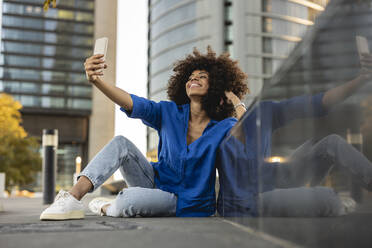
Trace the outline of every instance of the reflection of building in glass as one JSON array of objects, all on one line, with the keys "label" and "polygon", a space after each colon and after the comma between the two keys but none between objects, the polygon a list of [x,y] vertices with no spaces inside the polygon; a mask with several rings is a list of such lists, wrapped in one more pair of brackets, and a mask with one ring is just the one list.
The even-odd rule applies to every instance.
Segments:
[{"label": "reflection of building in glass", "polygon": [[231,25],[226,26],[228,30],[226,39],[228,42],[227,48],[239,62],[249,76],[249,86],[253,94],[258,93],[265,82],[267,82],[280,66],[292,50],[301,39],[308,27],[314,24],[315,17],[324,10],[328,0],[307,1],[301,0],[258,0],[248,1],[241,0],[237,1],[227,1],[231,6],[229,11],[230,21]]},{"label": "reflection of building in glass", "polygon": [[[369,4],[365,3],[355,3],[352,1],[333,1],[340,5],[338,8],[331,8],[323,14],[325,14],[321,21],[305,36],[303,41],[294,51],[291,56],[283,65],[271,82],[272,87],[264,92],[264,97],[277,99],[290,97],[298,94],[311,93],[323,91],[341,84],[357,75],[360,69],[359,59],[356,48],[355,39],[356,34],[365,36],[370,40],[372,35],[369,25],[369,18],[371,14]],[[361,102],[366,99],[371,89],[367,86],[363,90],[352,96],[344,105],[344,107],[349,106],[350,110],[354,115],[361,111],[354,108],[362,106]],[[355,118],[343,118],[344,120],[338,124],[338,127],[345,126],[341,129],[346,133],[347,127]]]},{"label": "reflection of building in glass", "polygon": [[[371,9],[369,3],[367,3],[344,0],[341,1],[335,0],[329,6],[313,27],[304,37],[302,42],[297,46],[289,58],[284,62],[282,67],[277,72],[270,83],[270,87],[264,90],[263,95],[264,99],[283,99],[302,94],[311,94],[327,90],[342,84],[358,75],[360,69],[359,58],[356,47],[355,36],[360,35],[366,36],[370,41],[372,38],[372,32],[369,26],[370,24]],[[371,87],[367,86],[350,97],[342,106],[339,111],[335,111],[330,117],[329,121],[337,123],[338,132],[344,136],[348,128],[359,128],[361,120],[362,103],[368,96],[371,92]],[[294,136],[300,138],[304,133],[300,132]],[[321,130],[325,131],[326,127],[324,126],[317,131]],[[345,114],[350,117],[345,119]]]},{"label": "reflection of building in glass", "polygon": [[[249,86],[253,94],[257,93],[261,88],[264,82],[267,82],[279,67],[282,62],[301,39],[308,26],[313,25],[315,17],[323,10],[329,0],[233,0],[204,0],[200,1],[180,0],[151,0],[149,4],[149,98],[157,101],[167,99],[165,90],[171,71],[172,63],[190,53],[194,47],[204,50],[209,43],[216,52],[229,51],[235,59],[239,60],[240,65],[249,77]],[[149,128],[148,137],[148,146],[149,152],[157,147],[157,133]]]},{"label": "reflection of building in glass", "polygon": [[[372,10],[370,1],[333,0],[319,17],[314,25],[305,35],[302,40],[272,78],[263,92],[263,99],[284,99],[303,94],[313,94],[325,91],[343,84],[357,76],[360,70],[359,56],[357,51],[355,37],[359,35],[365,36],[368,40],[372,40],[372,31],[370,27]],[[300,120],[278,131],[273,138],[273,153],[287,156],[293,148],[310,138],[318,138],[329,134],[336,133],[342,136],[372,160],[372,141],[370,119],[372,115],[370,108],[372,87],[368,84],[361,88],[345,101],[330,112],[326,118],[311,120]],[[343,187],[347,187],[346,180],[338,176],[333,179]]]},{"label": "reflection of building in glass", "polygon": [[55,128],[59,129],[58,173],[57,184],[65,187],[72,184],[72,175],[75,170],[75,157],[79,155],[87,159],[88,139],[88,123],[91,111],[92,97],[91,86],[86,80],[82,61],[91,54],[94,34],[94,0],[76,0],[60,1],[57,9],[50,8],[48,12],[43,11],[43,0],[3,0],[2,5],[2,15],[0,77],[0,91],[10,94],[23,105],[22,111],[25,129],[31,135],[40,137],[44,128]]}]

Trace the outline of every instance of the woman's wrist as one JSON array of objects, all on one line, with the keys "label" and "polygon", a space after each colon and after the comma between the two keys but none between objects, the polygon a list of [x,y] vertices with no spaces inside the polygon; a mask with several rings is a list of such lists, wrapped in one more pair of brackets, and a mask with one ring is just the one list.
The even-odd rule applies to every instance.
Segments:
[{"label": "woman's wrist", "polygon": [[91,83],[96,86],[97,86],[97,85],[102,83],[102,79],[101,81],[100,77],[96,76],[94,77],[90,80],[90,84]]},{"label": "woman's wrist", "polygon": [[236,109],[240,107],[245,109],[246,111],[246,107],[244,103],[242,102],[238,102],[240,103],[234,104],[234,109]]}]

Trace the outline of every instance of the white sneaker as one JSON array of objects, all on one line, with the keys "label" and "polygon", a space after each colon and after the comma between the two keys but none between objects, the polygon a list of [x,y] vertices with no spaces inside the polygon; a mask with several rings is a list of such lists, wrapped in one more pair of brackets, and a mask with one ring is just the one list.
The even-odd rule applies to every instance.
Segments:
[{"label": "white sneaker", "polygon": [[356,205],[357,205],[355,201],[350,197],[346,196],[340,196],[340,199],[344,209],[344,215],[349,214],[355,211],[356,209]]},{"label": "white sneaker", "polygon": [[94,213],[98,215],[104,216],[103,215],[105,214],[102,211],[102,207],[108,204],[113,204],[111,203],[115,200],[111,199],[102,197],[96,197],[98,198],[94,198],[88,205],[89,209]]},{"label": "white sneaker", "polygon": [[54,203],[42,212],[40,216],[40,220],[61,220],[76,219],[80,219],[84,218],[83,203],[74,197],[68,192],[61,190],[56,197]]}]

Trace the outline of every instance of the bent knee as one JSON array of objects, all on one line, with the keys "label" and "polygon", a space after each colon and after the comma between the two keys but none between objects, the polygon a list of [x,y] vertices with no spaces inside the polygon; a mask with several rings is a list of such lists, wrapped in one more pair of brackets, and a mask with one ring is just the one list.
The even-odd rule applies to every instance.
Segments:
[{"label": "bent knee", "polygon": [[125,136],[121,135],[119,135],[115,136],[112,140],[114,142],[122,143],[123,142],[127,142],[128,140]]},{"label": "bent knee", "polygon": [[119,193],[117,200],[117,204],[121,204],[120,205],[121,210],[124,217],[134,217],[138,215],[143,217],[156,216],[171,216],[175,214],[177,201],[176,197],[174,194],[163,191],[159,189],[148,188],[138,187],[131,187],[125,189]]},{"label": "bent knee", "polygon": [[143,201],[143,196],[141,193],[141,188],[139,187],[132,187],[124,189],[119,193],[118,197],[118,201],[122,210],[122,212],[124,217],[136,217],[134,216],[139,215],[143,216],[148,214],[146,210],[148,206],[145,205]]},{"label": "bent knee", "polygon": [[112,142],[114,142],[122,146],[134,148],[135,146],[129,139],[122,135],[118,135],[113,138]]},{"label": "bent knee", "polygon": [[326,136],[322,141],[327,143],[330,144],[335,144],[344,143],[346,142],[344,138],[337,134],[333,134]]}]

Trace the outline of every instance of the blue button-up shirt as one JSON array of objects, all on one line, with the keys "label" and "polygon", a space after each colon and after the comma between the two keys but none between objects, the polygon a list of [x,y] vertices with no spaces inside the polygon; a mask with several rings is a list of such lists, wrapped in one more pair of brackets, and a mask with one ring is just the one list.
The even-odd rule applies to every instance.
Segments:
[{"label": "blue button-up shirt", "polygon": [[129,117],[142,119],[143,123],[157,130],[159,135],[158,156],[158,163],[152,163],[155,173],[155,181],[156,187],[162,190],[176,194],[178,198],[176,216],[209,216],[215,214],[215,163],[216,151],[220,143],[227,133],[237,121],[235,118],[227,118],[221,121],[211,120],[203,132],[202,136],[187,146],[187,134],[190,111],[190,104],[177,105],[173,102],[163,101],[157,103],[135,95],[131,95],[133,102],[133,108],[130,114],[125,109],[121,108]]},{"label": "blue button-up shirt", "polygon": [[322,104],[323,93],[312,96],[300,96],[278,102],[272,101],[265,101],[260,103],[254,109],[241,119],[242,120],[239,140],[234,137],[229,135],[222,141],[218,152],[216,164],[219,172],[220,188],[217,206],[217,210],[220,215],[227,216],[243,216],[241,215],[253,216],[257,216],[257,202],[259,193],[274,189],[275,171],[276,163],[265,163],[264,159],[271,156],[271,145],[272,133],[274,130],[287,124],[291,121],[299,118],[314,117],[320,117],[327,113]]}]

